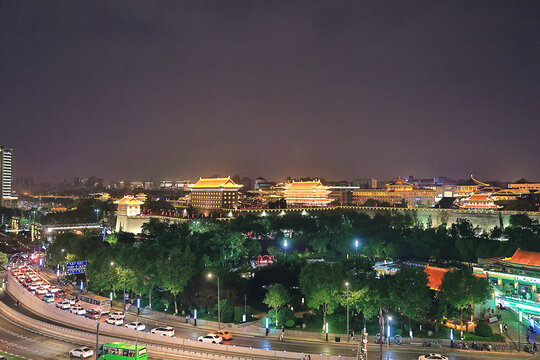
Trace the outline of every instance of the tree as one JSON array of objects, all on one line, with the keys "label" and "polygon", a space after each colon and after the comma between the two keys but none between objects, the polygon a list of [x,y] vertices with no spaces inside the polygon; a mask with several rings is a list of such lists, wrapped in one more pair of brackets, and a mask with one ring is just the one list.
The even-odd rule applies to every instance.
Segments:
[{"label": "tree", "polygon": [[483,303],[486,299],[490,297],[492,290],[488,280],[484,278],[480,278],[474,275],[472,269],[467,268],[446,272],[440,286],[440,296],[443,301],[459,310],[461,327],[463,326],[463,310],[475,304]]},{"label": "tree", "polygon": [[341,264],[337,263],[332,264],[325,262],[316,262],[305,265],[301,270],[299,280],[300,284],[300,288],[306,297],[308,306],[314,309],[321,309],[323,316],[323,331],[325,328],[327,314],[332,314],[338,306],[340,302],[340,291],[343,287],[343,271],[341,268]]},{"label": "tree", "polygon": [[177,295],[183,291],[188,282],[195,273],[195,258],[189,249],[182,251],[179,249],[173,249],[167,257],[159,261],[157,269],[159,281],[159,287],[163,290],[168,291],[173,295],[175,307],[175,315],[178,314],[178,308]]},{"label": "tree", "polygon": [[426,274],[421,268],[408,268],[406,267],[401,269],[394,275],[389,278],[390,282],[390,286],[388,290],[391,303],[394,309],[399,311],[409,318],[416,319],[425,314],[429,308],[431,301],[431,297]]},{"label": "tree", "polygon": [[8,259],[7,254],[6,254],[2,252],[0,252],[0,265],[7,265],[8,263]]},{"label": "tree", "polygon": [[286,304],[289,300],[290,296],[286,288],[281,284],[272,284],[269,288],[264,300],[262,302],[275,310],[276,317],[275,326],[278,327],[278,313],[281,306]]}]

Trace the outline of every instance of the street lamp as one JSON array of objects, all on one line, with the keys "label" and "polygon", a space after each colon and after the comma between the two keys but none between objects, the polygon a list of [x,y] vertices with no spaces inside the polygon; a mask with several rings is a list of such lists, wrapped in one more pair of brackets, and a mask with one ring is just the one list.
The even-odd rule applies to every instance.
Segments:
[{"label": "street lamp", "polygon": [[[218,314],[218,330],[220,330],[220,314],[221,316],[220,307],[220,279],[218,275],[216,275],[217,279],[217,296]],[[212,273],[208,273],[207,276],[210,280],[214,275]]]},{"label": "street lamp", "polygon": [[100,209],[94,209],[94,210],[96,214],[96,221],[99,221],[99,213]]},{"label": "street lamp", "polygon": [[388,316],[387,319],[387,353],[389,357],[390,346],[389,348],[390,342],[391,330],[390,323],[392,320],[393,319],[392,316]]},{"label": "street lamp", "polygon": [[360,244],[358,239],[355,239],[354,242],[354,244],[356,255],[358,255],[358,251],[359,247]]},{"label": "street lamp", "polygon": [[283,245],[285,250],[285,254],[286,253],[288,245],[288,243],[287,239],[284,239]]},{"label": "street lamp", "polygon": [[347,318],[346,316],[347,322],[347,341],[348,343],[350,339],[349,320],[349,282],[345,282],[346,290],[346,304]]}]

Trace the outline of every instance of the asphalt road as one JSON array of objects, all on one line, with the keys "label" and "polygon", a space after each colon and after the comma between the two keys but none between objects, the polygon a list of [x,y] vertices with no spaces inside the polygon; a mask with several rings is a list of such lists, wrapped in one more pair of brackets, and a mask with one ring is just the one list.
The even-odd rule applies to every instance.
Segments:
[{"label": "asphalt road", "polygon": [[[313,339],[287,338],[287,332],[284,341],[280,341],[274,337],[266,337],[262,334],[238,334],[230,341],[223,342],[224,344],[267,349],[291,352],[332,355],[356,356],[356,346],[344,343],[325,342],[319,339]],[[511,354],[506,355],[483,352],[456,352],[449,349],[407,349],[393,346],[388,354],[384,353],[386,359],[417,359],[419,355],[431,352],[437,352],[445,354],[451,359],[484,359],[497,357],[506,359],[521,358]],[[196,339],[199,335],[205,335],[209,330],[183,324],[181,318],[171,324],[167,324],[140,316],[138,320],[146,324],[146,332],[158,325],[170,325],[175,328],[177,337]],[[0,300],[22,313],[37,319],[51,323],[55,322],[34,313],[23,307],[15,307],[16,300],[4,291],[0,291]],[[369,351],[369,359],[379,359],[378,347],[370,346]],[[61,347],[65,355],[70,347],[83,344],[70,344],[62,343],[65,347]],[[124,323],[136,321],[137,317],[128,313]],[[47,350],[52,352],[55,348],[50,349],[38,347],[41,352]],[[23,329],[27,336],[31,333]],[[100,321],[106,321],[103,316]]]}]

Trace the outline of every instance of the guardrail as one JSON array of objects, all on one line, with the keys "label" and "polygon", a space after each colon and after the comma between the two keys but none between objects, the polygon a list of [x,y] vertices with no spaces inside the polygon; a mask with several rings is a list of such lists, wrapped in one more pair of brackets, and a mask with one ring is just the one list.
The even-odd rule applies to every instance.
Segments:
[{"label": "guardrail", "polygon": [[[96,332],[97,321],[72,314],[68,311],[62,310],[53,305],[49,305],[36,297],[22,286],[8,274],[7,279],[7,292],[17,299],[27,308],[43,317],[72,328],[67,328],[31,318],[17,312],[0,302],[1,313],[8,314],[17,321],[21,320],[35,328],[42,330],[54,331],[56,335],[60,334],[68,336],[75,335],[71,338],[77,340],[90,336],[95,339],[94,335],[84,331]],[[300,359],[304,357],[304,353],[289,352],[277,350],[251,348],[232,345],[212,344],[205,344],[191,339],[171,337],[171,338],[145,332],[138,332],[138,342],[147,346],[150,350],[158,348],[160,352],[167,351],[181,355],[187,353],[194,357],[204,358],[204,356],[214,355],[220,357],[230,357],[234,359]],[[100,323],[100,335],[118,337],[114,340],[125,339],[135,342],[136,336],[135,331],[104,323]],[[311,354],[312,357],[323,360],[355,359],[351,357]],[[81,330],[72,329],[73,327]]]}]

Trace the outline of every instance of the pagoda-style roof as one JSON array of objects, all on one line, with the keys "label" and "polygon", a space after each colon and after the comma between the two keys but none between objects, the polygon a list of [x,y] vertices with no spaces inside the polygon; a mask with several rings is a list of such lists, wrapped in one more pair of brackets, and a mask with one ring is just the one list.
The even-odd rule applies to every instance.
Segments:
[{"label": "pagoda-style roof", "polygon": [[329,187],[323,185],[320,181],[303,181],[297,182],[293,181],[292,183],[288,184],[285,185],[285,190],[313,190],[318,189],[327,190],[328,188]]},{"label": "pagoda-style roof", "polygon": [[518,196],[521,194],[511,189],[500,189],[493,194],[493,196]]},{"label": "pagoda-style roof", "polygon": [[135,198],[134,196],[130,195],[126,195],[121,199],[115,202],[115,204],[122,205],[141,205],[145,203]]},{"label": "pagoda-style roof", "polygon": [[484,183],[475,179],[471,173],[470,179],[458,184],[458,186],[472,186],[487,187],[490,185],[486,183]]},{"label": "pagoda-style roof", "polygon": [[529,184],[533,183],[524,178],[521,178],[513,182],[513,184]]},{"label": "pagoda-style roof", "polygon": [[428,287],[433,290],[439,290],[443,278],[445,273],[449,271],[449,269],[447,269],[426,265],[424,271],[427,275],[428,283]]},{"label": "pagoda-style roof", "polygon": [[225,178],[201,178],[195,184],[188,186],[192,189],[209,188],[216,188],[216,189],[220,188],[239,189],[242,185],[237,184],[229,177]]},{"label": "pagoda-style roof", "polygon": [[[425,267],[424,271],[427,275],[428,281],[428,286],[430,289],[439,291],[443,280],[444,275],[448,272],[453,270],[431,266],[429,264]],[[481,274],[473,273],[473,275],[479,278],[487,278],[487,275]]]},{"label": "pagoda-style roof", "polygon": [[391,181],[386,185],[411,185],[412,187],[412,184],[410,184],[406,181],[400,177],[398,176],[397,180]]},{"label": "pagoda-style roof", "polygon": [[519,247],[512,256],[512,257],[500,259],[500,262],[511,265],[523,266],[528,267],[540,267],[540,253],[538,252],[526,251],[522,251]]}]

